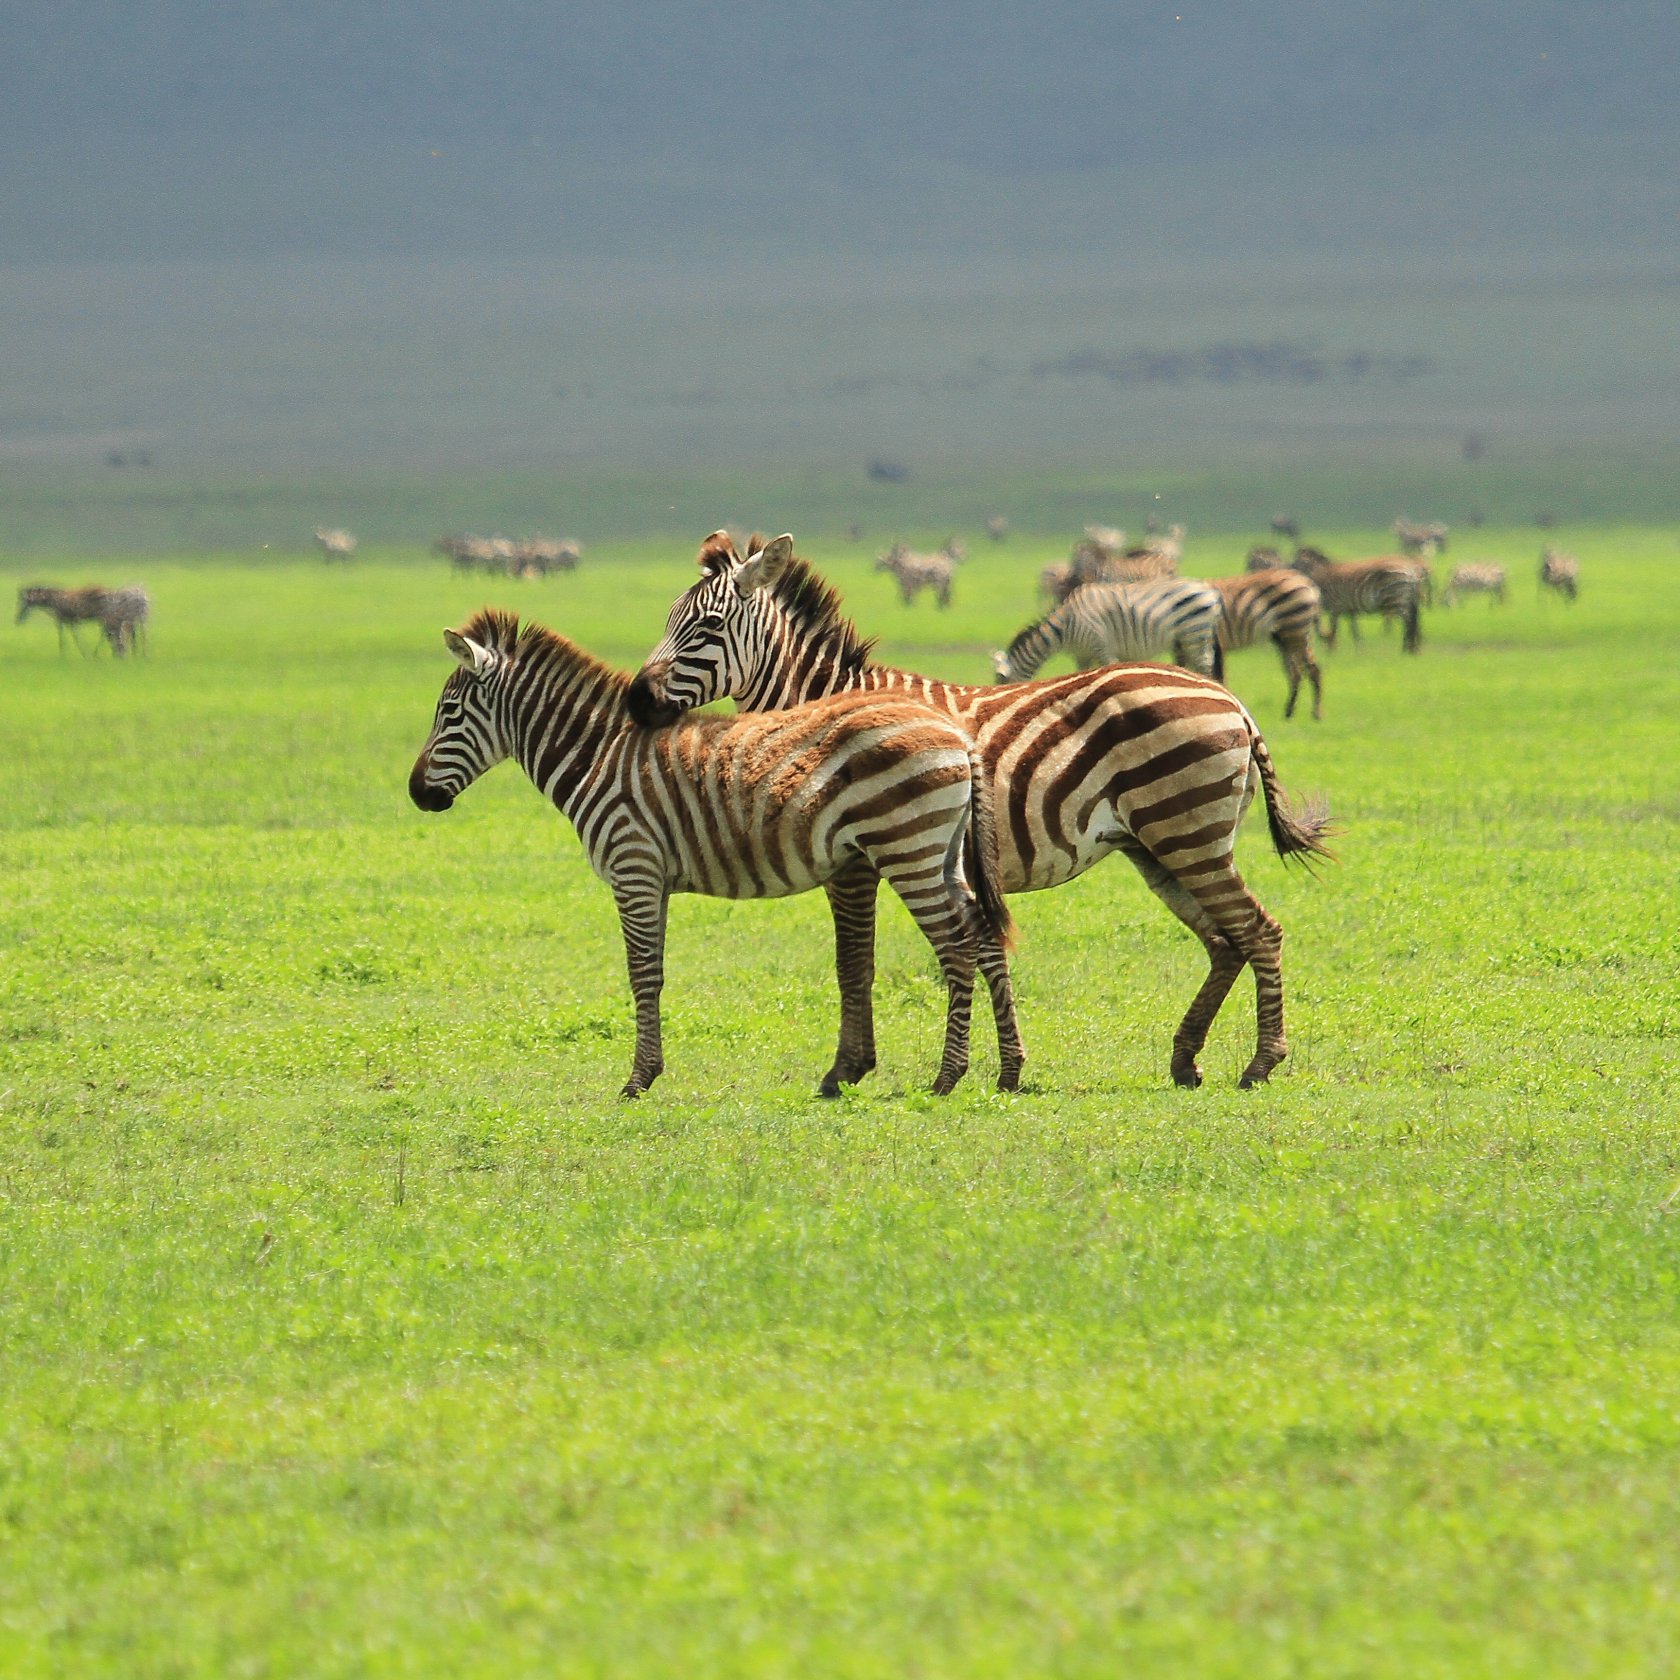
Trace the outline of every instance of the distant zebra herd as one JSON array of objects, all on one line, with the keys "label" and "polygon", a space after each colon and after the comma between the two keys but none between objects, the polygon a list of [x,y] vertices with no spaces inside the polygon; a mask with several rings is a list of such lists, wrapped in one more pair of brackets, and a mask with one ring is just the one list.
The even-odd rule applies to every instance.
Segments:
[{"label": "distant zebra herd", "polygon": [[535,537],[515,541],[500,537],[481,537],[466,532],[440,537],[433,545],[433,550],[449,559],[454,570],[463,573],[480,572],[495,575],[529,578],[576,570],[582,558],[582,546],[574,541]]},{"label": "distant zebra herd", "polygon": [[150,613],[150,599],[145,589],[137,585],[114,589],[98,586],[70,588],[33,584],[19,589],[16,623],[21,624],[34,612],[42,612],[53,619],[57,628],[60,654],[65,653],[65,631],[85,658],[89,654],[79,635],[82,625],[94,624],[115,657],[145,651]]}]

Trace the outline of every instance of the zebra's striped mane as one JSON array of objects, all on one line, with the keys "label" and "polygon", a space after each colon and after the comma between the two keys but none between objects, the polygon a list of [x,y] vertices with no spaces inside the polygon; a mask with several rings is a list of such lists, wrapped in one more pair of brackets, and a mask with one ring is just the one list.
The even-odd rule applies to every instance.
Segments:
[{"label": "zebra's striped mane", "polygon": [[769,595],[782,610],[796,634],[803,639],[826,642],[841,671],[851,674],[868,666],[876,638],[862,638],[853,622],[842,614],[840,593],[810,567],[808,562],[794,556],[770,586]]},{"label": "zebra's striped mane", "polygon": [[479,610],[458,633],[506,656],[537,666],[559,667],[569,675],[575,673],[615,692],[629,689],[630,675],[616,669],[552,629],[533,621],[522,625],[517,614],[502,609],[486,608]]}]

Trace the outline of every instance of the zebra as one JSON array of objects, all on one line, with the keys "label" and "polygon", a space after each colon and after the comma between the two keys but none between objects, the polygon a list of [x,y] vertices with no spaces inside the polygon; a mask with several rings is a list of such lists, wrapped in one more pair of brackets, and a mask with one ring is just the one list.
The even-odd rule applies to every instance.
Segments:
[{"label": "zebra", "polygon": [[1402,516],[1396,519],[1391,527],[1404,553],[1429,560],[1446,551],[1449,528],[1444,522],[1415,523]]},{"label": "zebra", "polygon": [[87,651],[80,641],[79,629],[83,623],[101,623],[108,591],[99,586],[68,588],[45,585],[28,585],[19,588],[16,623],[21,625],[33,611],[44,611],[54,619],[57,628],[60,655],[65,652],[65,632],[67,628],[78,650],[86,657]]},{"label": "zebra", "polygon": [[1507,574],[1505,566],[1491,563],[1471,563],[1454,567],[1442,596],[1443,605],[1452,604],[1460,597],[1475,593],[1485,593],[1503,605],[1506,600]]},{"label": "zebra", "polygon": [[1346,617],[1353,623],[1354,635],[1358,640],[1357,614],[1376,613],[1403,624],[1403,650],[1412,654],[1421,650],[1421,608],[1426,583],[1417,562],[1406,556],[1386,556],[1346,563],[1333,563],[1319,550],[1305,546],[1296,551],[1292,567],[1310,578],[1320,590],[1322,609],[1330,625],[1325,635],[1326,646],[1335,648],[1340,619]]},{"label": "zebra", "polygon": [[1299,543],[1301,530],[1299,522],[1295,516],[1286,514],[1276,514],[1270,518],[1270,529],[1275,536],[1286,539],[1295,544]]},{"label": "zebra", "polygon": [[582,558],[582,546],[575,541],[533,537],[516,542],[513,546],[513,569],[517,576],[547,576],[554,572],[576,570]]},{"label": "zebra", "polygon": [[992,541],[1000,543],[1006,540],[1009,534],[1009,520],[1001,514],[995,514],[986,518],[984,527],[987,535]]},{"label": "zebra", "polygon": [[115,657],[121,657],[127,652],[145,652],[150,610],[150,598],[145,589],[137,584],[106,592],[104,608],[101,618],[101,629]]},{"label": "zebra", "polygon": [[[751,538],[744,561],[721,531],[701,545],[699,580],[672,604],[664,636],[638,671],[627,697],[633,716],[652,725],[728,695],[747,711],[776,710],[839,692],[892,693],[917,698],[957,719],[974,738],[996,802],[1000,882],[1009,893],[1059,887],[1116,851],[1132,862],[1159,900],[1195,934],[1207,953],[1208,973],[1172,1038],[1171,1078],[1182,1087],[1202,1083],[1197,1059],[1213,1020],[1245,963],[1256,975],[1256,1048],[1240,1079],[1245,1088],[1263,1081],[1285,1056],[1280,927],[1248,889],[1232,862],[1238,827],[1256,791],[1263,792],[1271,839],[1280,856],[1306,862],[1328,856],[1329,814],[1319,805],[1291,813],[1260,730],[1235,696],[1209,679],[1169,666],[1133,664],[1013,686],[958,685],[875,664],[833,589],[792,552],[792,537]],[[873,889],[864,889],[851,922],[837,926],[837,940],[873,941]]]},{"label": "zebra", "polygon": [[1072,653],[1081,670],[1121,660],[1147,659],[1169,648],[1176,663],[1207,676],[1221,677],[1224,669],[1217,639],[1222,607],[1220,593],[1196,579],[1171,579],[1132,584],[1093,584],[1075,588],[1059,606],[1018,633],[1007,648],[992,655],[998,682],[1027,680],[1059,649]]},{"label": "zebra", "polygon": [[946,1038],[934,1092],[948,1094],[967,1069],[971,996],[977,964],[988,985],[999,1037],[999,1090],[1015,1090],[1024,1060],[1005,951],[1014,929],[999,886],[990,798],[972,742],[956,720],[907,695],[869,694],[830,697],[790,712],[690,719],[654,731],[638,727],[625,707],[630,680],[549,629],[488,608],[444,639],[459,667],[444,684],[431,730],[410,774],[409,795],[422,810],[443,812],[481,774],[511,756],[575,827],[591,866],[615,894],[636,1011],[636,1046],[624,1097],[644,1092],[663,1070],[659,1004],[668,898],[684,891],[729,898],[783,897],[824,886],[835,915],[842,1026],[835,1060],[820,1089],[831,1097],[875,1066],[871,1010],[873,950],[850,933],[885,877],[935,950],[948,988]]},{"label": "zebra", "polygon": [[347,561],[354,553],[358,545],[355,536],[345,529],[316,527],[313,533],[313,541],[322,551],[324,558],[329,561]]},{"label": "zebra", "polygon": [[19,589],[16,622],[21,625],[33,611],[45,611],[56,621],[60,655],[64,654],[66,628],[78,651],[86,658],[89,652],[80,639],[80,625],[95,623],[115,656],[119,657],[142,643],[149,611],[149,598],[139,585],[117,590],[96,586],[73,588],[30,584]]},{"label": "zebra", "polygon": [[1547,543],[1542,551],[1538,579],[1540,589],[1550,589],[1564,596],[1567,601],[1574,602],[1578,595],[1579,562],[1574,555]]},{"label": "zebra", "polygon": [[903,542],[895,542],[890,550],[877,558],[874,570],[891,574],[897,581],[903,604],[909,607],[924,589],[933,591],[939,610],[949,607],[955,565],[959,557],[947,551],[931,554],[913,552]]},{"label": "zebra", "polygon": [[1289,687],[1284,716],[1293,716],[1303,672],[1309,678],[1313,693],[1312,717],[1322,717],[1322,676],[1311,646],[1322,600],[1318,588],[1306,575],[1287,569],[1248,570],[1242,576],[1208,580],[1221,597],[1219,640],[1224,655],[1253,646],[1263,637],[1270,637],[1282,659]]}]

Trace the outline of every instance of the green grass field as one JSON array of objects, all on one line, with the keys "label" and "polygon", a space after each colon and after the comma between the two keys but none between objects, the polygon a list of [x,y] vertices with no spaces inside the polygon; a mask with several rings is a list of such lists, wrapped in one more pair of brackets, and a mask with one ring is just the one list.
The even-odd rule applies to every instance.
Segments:
[{"label": "green grass field", "polygon": [[[522,607],[617,661],[634,664],[691,574],[692,544],[593,550],[575,578],[486,587],[419,560],[125,560],[156,601],[148,660],[61,659],[44,621],[3,632],[0,967],[0,1671],[9,1676],[517,1675],[1668,1676],[1680,1665],[1680,1201],[1680,739],[1680,551],[1666,529],[1568,532],[1584,570],[1578,607],[1534,598],[1535,533],[1487,529],[1447,557],[1507,560],[1514,599],[1431,614],[1420,659],[1378,633],[1326,657],[1326,719],[1282,721],[1283,675],[1267,651],[1231,663],[1292,790],[1325,792],[1345,830],[1321,880],[1281,867],[1251,815],[1240,862],[1285,931],[1293,1055],[1267,1090],[1234,1090],[1252,1038],[1252,987],[1240,982],[1210,1042],[1201,1092],[1168,1086],[1168,1038],[1202,971],[1201,953],[1117,859],[1063,891],[1015,899],[1029,1090],[996,1096],[989,1029],[956,1097],[930,1099],[943,1004],[931,953],[884,897],[879,1073],[835,1105],[814,1100],[836,1024],[825,902],[678,902],[672,913],[664,1080],[638,1104],[617,1102],[632,1039],[616,913],[561,819],[507,766],[436,818],[413,810],[404,784],[449,664],[437,632],[489,598]],[[982,681],[988,649],[1025,621],[1049,544],[976,545],[951,613],[903,609],[857,547],[809,542],[891,660]],[[1241,541],[1193,543],[1189,570],[1236,570]],[[69,560],[7,570],[6,583],[99,574]],[[1370,533],[1325,533],[1331,551],[1374,548]]]}]

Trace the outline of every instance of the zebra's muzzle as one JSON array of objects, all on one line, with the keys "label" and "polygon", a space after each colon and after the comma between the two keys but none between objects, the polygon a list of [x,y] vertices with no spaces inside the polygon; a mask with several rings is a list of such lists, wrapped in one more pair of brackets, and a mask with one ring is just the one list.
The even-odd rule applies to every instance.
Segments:
[{"label": "zebra's muzzle", "polygon": [[655,691],[654,680],[649,674],[651,667],[644,666],[633,679],[627,692],[626,703],[632,719],[643,728],[663,727],[675,722],[681,715],[681,709]]},{"label": "zebra's muzzle", "polygon": [[421,809],[430,812],[440,812],[449,810],[454,802],[454,796],[441,787],[428,783],[425,778],[427,762],[423,759],[415,765],[411,775],[409,785],[410,796],[414,804]]}]

